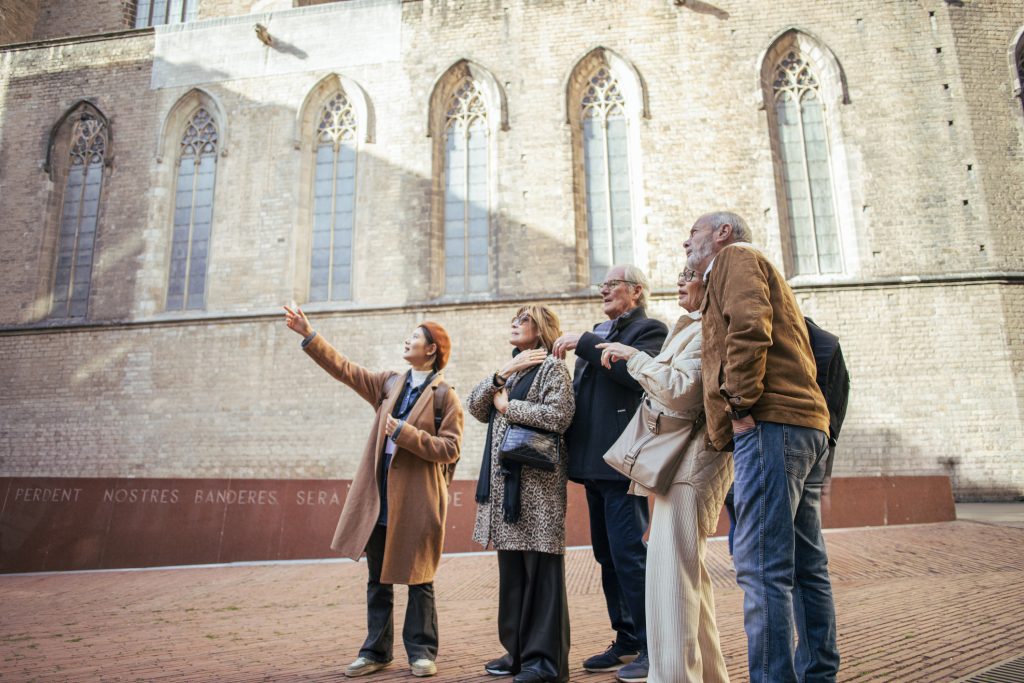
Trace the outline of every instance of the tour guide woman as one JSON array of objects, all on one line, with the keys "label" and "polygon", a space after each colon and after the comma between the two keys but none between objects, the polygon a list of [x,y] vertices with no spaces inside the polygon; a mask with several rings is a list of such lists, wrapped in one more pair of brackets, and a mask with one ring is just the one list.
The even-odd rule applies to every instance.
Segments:
[{"label": "tour guide woman", "polygon": [[347,676],[367,675],[384,667],[392,661],[393,631],[393,584],[408,584],[408,600],[402,636],[413,676],[435,675],[438,644],[437,616],[432,582],[439,563],[443,544],[447,506],[447,475],[459,457],[463,427],[463,413],[458,397],[443,381],[441,373],[450,356],[451,342],[442,325],[426,321],[415,328],[405,342],[403,358],[412,368],[401,374],[394,371],[371,372],[348,359],[314,331],[303,311],[286,308],[286,325],[303,337],[302,349],[329,374],[353,389],[377,410],[373,426],[342,511],[331,548],[357,561],[365,550],[369,572],[367,588],[367,636],[356,660],[344,671]]},{"label": "tour guide woman", "polygon": [[[473,538],[486,547],[490,542],[497,551],[499,578],[498,632],[507,654],[484,665],[486,672],[495,675],[513,675],[516,683],[559,682],[568,681],[569,625],[564,573],[564,562],[567,465],[563,434],[572,420],[575,404],[570,376],[564,362],[549,353],[560,333],[558,317],[546,306],[532,305],[521,308],[513,319],[509,340],[515,348],[512,360],[474,387],[467,401],[469,412],[478,420],[489,424],[476,497],[478,507]],[[552,471],[501,461],[499,450],[510,425],[523,425],[559,435],[559,459]]]}]

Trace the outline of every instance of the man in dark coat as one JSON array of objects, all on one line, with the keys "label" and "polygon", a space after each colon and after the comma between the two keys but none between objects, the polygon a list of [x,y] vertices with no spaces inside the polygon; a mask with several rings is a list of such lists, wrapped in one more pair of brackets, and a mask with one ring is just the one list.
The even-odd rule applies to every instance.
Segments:
[{"label": "man in dark coat", "polygon": [[566,436],[569,452],[568,475],[570,479],[585,486],[589,511],[591,539],[595,557],[602,567],[602,583],[612,627],[616,632],[616,639],[606,652],[588,658],[582,665],[588,672],[619,671],[618,680],[627,682],[645,681],[647,674],[645,611],[645,572],[646,546],[643,539],[649,520],[647,499],[627,494],[629,481],[606,464],[602,456],[620,436],[640,404],[644,390],[628,373],[624,363],[613,363],[610,370],[601,366],[599,343],[616,341],[655,355],[660,351],[668,332],[665,323],[646,317],[645,308],[649,285],[642,271],[633,266],[613,266],[599,287],[603,310],[608,319],[583,334],[565,334],[555,342],[553,353],[563,359],[567,351],[574,350],[577,357],[573,382],[576,401],[576,413]]}]

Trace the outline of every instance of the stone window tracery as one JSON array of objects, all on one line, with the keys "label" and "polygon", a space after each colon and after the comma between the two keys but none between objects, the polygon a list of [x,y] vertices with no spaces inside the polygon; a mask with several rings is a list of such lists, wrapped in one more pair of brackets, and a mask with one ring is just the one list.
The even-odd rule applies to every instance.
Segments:
[{"label": "stone window tracery", "polygon": [[484,292],[489,289],[488,251],[490,224],[488,188],[489,168],[489,142],[488,113],[483,93],[473,79],[467,78],[455,91],[450,100],[445,114],[444,214],[445,292],[450,294]]},{"label": "stone window tracery", "polygon": [[843,261],[839,231],[828,129],[829,124],[828,111],[823,100],[819,80],[811,64],[798,50],[789,50],[775,66],[772,87],[776,120],[778,146],[783,174],[792,261],[795,275],[839,273],[843,271]]},{"label": "stone window tracery", "polygon": [[180,23],[194,21],[197,17],[198,0],[138,0],[136,7],[135,21],[134,28],[141,28],[159,25]]},{"label": "stone window tracery", "polygon": [[357,147],[357,122],[353,106],[343,91],[339,91],[322,108],[316,132],[313,223],[309,301],[348,300],[352,298],[353,236],[354,228],[356,155]]},{"label": "stone window tracery", "polygon": [[624,98],[615,77],[607,67],[601,66],[591,77],[580,102],[581,113],[587,225],[591,282],[600,282],[611,265],[634,262],[634,253],[630,185],[628,126]]},{"label": "stone window tracery", "polygon": [[59,318],[84,318],[87,312],[96,233],[107,143],[107,127],[103,121],[89,113],[83,113],[72,129],[72,143],[63,198],[57,249],[57,260],[53,290],[51,316]]},{"label": "stone window tracery", "polygon": [[168,310],[192,310],[205,308],[205,289],[211,233],[218,143],[218,132],[215,120],[205,108],[199,108],[188,121],[180,146],[175,200],[168,290],[166,306]]}]

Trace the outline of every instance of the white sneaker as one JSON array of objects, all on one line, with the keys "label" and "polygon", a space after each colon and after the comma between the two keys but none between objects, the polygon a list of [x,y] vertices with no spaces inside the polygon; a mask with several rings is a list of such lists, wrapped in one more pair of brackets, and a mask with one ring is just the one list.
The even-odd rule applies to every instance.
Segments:
[{"label": "white sneaker", "polygon": [[436,675],[437,669],[435,662],[425,658],[421,658],[411,662],[411,671],[412,675],[420,677],[426,677]]},{"label": "white sneaker", "polygon": [[389,665],[388,664],[379,662],[360,656],[355,659],[345,670],[345,676],[350,677],[356,677],[371,674]]}]

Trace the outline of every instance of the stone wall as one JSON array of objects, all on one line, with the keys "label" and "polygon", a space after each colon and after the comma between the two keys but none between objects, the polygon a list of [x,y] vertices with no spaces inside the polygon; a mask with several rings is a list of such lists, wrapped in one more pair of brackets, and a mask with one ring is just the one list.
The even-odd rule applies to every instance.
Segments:
[{"label": "stone wall", "polygon": [[[310,218],[311,117],[318,111],[317,84],[336,73],[366,92],[373,128],[359,140],[353,302],[306,307],[331,340],[342,340],[355,359],[375,367],[396,366],[400,342],[417,320],[429,316],[450,325],[458,344],[449,377],[462,395],[503,358],[505,327],[520,299],[551,300],[571,330],[590,326],[600,313],[579,289],[575,165],[565,92],[574,65],[599,46],[612,51],[635,67],[646,89],[644,117],[637,119],[638,250],[660,296],[654,309],[667,322],[677,315],[670,289],[683,262],[681,243],[698,214],[728,206],[748,216],[757,240],[779,265],[787,262],[759,61],[776,36],[796,26],[830,49],[842,70],[849,101],[835,105],[849,271],[840,276],[794,278],[804,311],[841,336],[854,379],[854,394],[837,465],[840,474],[950,474],[959,497],[1015,497],[1024,492],[1023,268],[1024,112],[1011,93],[1005,51],[1024,14],[1016,3],[879,2],[676,3],[435,1],[334,3],[274,12],[266,21],[278,47],[260,45],[244,12],[278,9],[279,5],[225,1],[200,5],[204,24],[33,48],[0,49],[0,215],[0,380],[10,388],[0,399],[0,474],[7,476],[156,476],[345,478],[351,475],[370,413],[305,359],[277,317],[280,304],[306,300]],[[429,96],[442,73],[464,58],[491,73],[507,104],[507,123],[492,133],[491,294],[436,297],[431,284],[442,261],[432,218],[436,137],[428,137]],[[62,181],[44,170],[53,124],[83,98],[109,118],[111,135],[87,321],[71,324],[47,320]],[[196,89],[216,114],[221,138],[205,312],[164,312],[177,146],[176,104]],[[40,0],[37,39],[124,29],[122,2],[76,3]],[[337,34],[399,36],[400,40],[353,56]],[[476,425],[468,433],[460,478],[474,475],[483,441]]]}]

